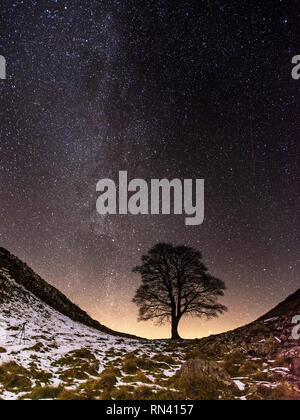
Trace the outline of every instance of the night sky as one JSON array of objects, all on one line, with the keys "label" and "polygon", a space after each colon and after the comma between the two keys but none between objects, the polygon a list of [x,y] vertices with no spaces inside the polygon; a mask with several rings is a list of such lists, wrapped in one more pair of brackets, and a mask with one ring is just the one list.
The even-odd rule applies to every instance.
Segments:
[{"label": "night sky", "polygon": [[[137,322],[137,309],[131,301],[141,279],[130,271],[153,244],[160,241],[193,246],[203,251],[205,262],[212,274],[224,280],[228,289],[222,302],[230,308],[228,314],[209,322],[196,319],[182,321],[180,332],[183,337],[198,337],[231,329],[253,320],[299,288],[299,151],[300,81],[291,79],[292,57],[300,54],[299,35],[299,2],[291,0],[253,1],[89,0],[61,1],[1,0],[0,21],[0,53],[7,59],[7,80],[0,80],[0,244],[24,260],[43,277],[105,325],[114,329],[148,337],[169,337],[169,326],[161,327]],[[205,222],[200,227],[185,226],[183,216],[100,216],[96,211],[96,182],[103,178],[117,179],[120,170],[127,170],[130,178],[182,178],[204,178],[206,183]]]}]

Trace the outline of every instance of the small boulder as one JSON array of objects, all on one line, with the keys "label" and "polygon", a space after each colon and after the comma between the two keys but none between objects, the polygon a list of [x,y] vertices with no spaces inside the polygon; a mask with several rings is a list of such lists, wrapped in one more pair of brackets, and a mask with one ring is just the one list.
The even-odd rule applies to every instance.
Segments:
[{"label": "small boulder", "polygon": [[181,371],[180,369],[179,376],[182,378],[186,378],[192,382],[196,381],[200,378],[211,380],[216,382],[221,382],[228,386],[235,385],[228,373],[217,363],[212,361],[202,360],[190,360],[182,366]]},{"label": "small boulder", "polygon": [[290,360],[295,359],[299,359],[300,357],[300,346],[294,346],[287,352],[286,353],[286,358]]},{"label": "small boulder", "polygon": [[295,376],[300,377],[300,358],[294,358],[291,362],[291,373]]}]

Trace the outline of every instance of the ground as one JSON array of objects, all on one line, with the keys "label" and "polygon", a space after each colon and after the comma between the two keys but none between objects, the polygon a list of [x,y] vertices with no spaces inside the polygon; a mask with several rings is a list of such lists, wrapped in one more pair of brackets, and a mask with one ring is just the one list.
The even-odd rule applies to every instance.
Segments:
[{"label": "ground", "polygon": [[[121,338],[109,335],[75,322],[51,308],[14,281],[4,269],[0,273],[6,280],[6,286],[1,296],[0,343],[0,398],[5,400],[26,399],[62,399],[107,399],[120,400],[137,399],[141,400],[154,399],[161,400],[186,399],[275,399],[279,396],[285,399],[298,399],[298,391],[288,382],[289,368],[283,359],[272,360],[251,355],[247,351],[226,347],[222,353],[214,351],[213,346],[207,342],[199,340],[171,342],[167,340],[144,340]],[[194,379],[180,376],[181,367],[189,360],[207,360],[216,362],[232,379],[232,384],[214,383],[202,378]],[[21,340],[18,335],[20,327],[26,321],[26,340]]]}]

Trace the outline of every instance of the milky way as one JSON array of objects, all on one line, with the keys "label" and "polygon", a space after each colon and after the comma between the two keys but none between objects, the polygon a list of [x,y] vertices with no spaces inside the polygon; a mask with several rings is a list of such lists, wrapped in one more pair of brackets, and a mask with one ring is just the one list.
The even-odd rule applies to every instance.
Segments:
[{"label": "milky way", "polygon": [[[299,6],[296,1],[177,1],[82,1],[1,1],[0,52],[7,59],[7,80],[0,80],[1,105],[0,112],[0,244],[23,259],[44,277],[103,323],[112,328],[149,337],[167,336],[169,328],[136,323],[137,311],[131,300],[140,280],[131,270],[152,245],[159,241],[190,245],[202,250],[205,262],[212,273],[225,281],[228,288],[224,301],[229,307],[229,313],[218,320],[207,322],[192,320],[183,323],[181,334],[189,338],[226,330],[250,321],[299,288],[299,221],[296,217],[299,206],[299,83],[291,78],[292,57],[299,53]],[[96,211],[96,182],[103,178],[117,178],[119,170],[127,170],[130,178],[204,178],[206,183],[205,223],[197,227],[187,227],[179,216],[99,216]]]}]

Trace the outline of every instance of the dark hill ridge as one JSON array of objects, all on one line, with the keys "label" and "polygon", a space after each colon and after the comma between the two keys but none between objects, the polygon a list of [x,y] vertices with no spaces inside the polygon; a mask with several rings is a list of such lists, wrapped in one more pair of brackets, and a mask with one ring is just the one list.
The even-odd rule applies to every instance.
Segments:
[{"label": "dark hill ridge", "polygon": [[278,305],[258,320],[265,320],[269,318],[282,316],[283,315],[287,316],[289,315],[293,317],[295,315],[300,315],[300,289],[291,295],[284,301]]},{"label": "dark hill ridge", "polygon": [[262,357],[266,360],[270,359],[274,359],[279,356],[284,358],[288,362],[295,358],[299,359],[299,370],[297,376],[300,376],[300,340],[293,338],[292,333],[295,326],[292,321],[295,315],[300,315],[300,289],[276,306],[276,307],[255,321],[249,324],[231,331],[201,339],[199,342],[200,349],[207,353],[216,354],[220,355],[237,350],[240,350],[254,357]]},{"label": "dark hill ridge", "polygon": [[97,321],[92,319],[89,315],[72,302],[62,293],[54,287],[49,284],[38,275],[28,266],[4,248],[0,248],[0,268],[5,269],[16,282],[32,293],[38,298],[62,314],[67,316],[74,321],[96,329],[104,333],[125,338],[138,338],[130,335],[116,332],[102,325]]}]

